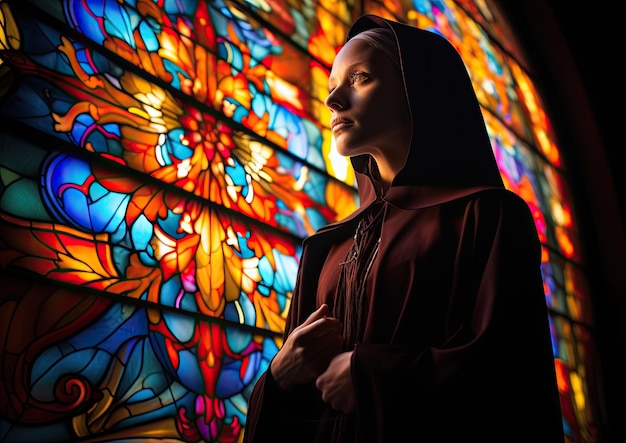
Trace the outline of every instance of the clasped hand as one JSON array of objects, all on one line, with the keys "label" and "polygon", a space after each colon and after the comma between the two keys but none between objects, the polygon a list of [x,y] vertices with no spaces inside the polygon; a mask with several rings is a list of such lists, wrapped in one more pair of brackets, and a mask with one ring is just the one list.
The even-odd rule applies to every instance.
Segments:
[{"label": "clasped hand", "polygon": [[343,339],[341,335],[341,324],[335,317],[330,317],[330,313],[327,305],[323,304],[315,311],[300,325],[294,329],[272,361],[270,368],[271,373],[280,388],[287,391],[297,385],[315,380],[316,386],[321,392],[323,400],[330,404],[333,408],[346,413],[353,413],[356,409],[356,398],[352,381],[350,364],[352,352],[343,352]]}]

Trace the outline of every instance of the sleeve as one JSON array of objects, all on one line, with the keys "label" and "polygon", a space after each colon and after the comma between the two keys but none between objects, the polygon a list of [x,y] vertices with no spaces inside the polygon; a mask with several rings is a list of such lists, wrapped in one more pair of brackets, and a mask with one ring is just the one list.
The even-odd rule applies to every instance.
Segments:
[{"label": "sleeve", "polygon": [[[300,386],[287,393],[282,393],[272,375],[268,365],[264,373],[258,378],[248,401],[248,410],[244,432],[243,443],[255,443],[280,442],[291,443],[295,441],[304,443],[315,434],[316,420],[319,416],[322,403],[321,396],[313,383]],[[314,308],[315,298],[303,293],[310,285],[305,278],[313,278],[303,275],[300,265],[294,289],[294,293],[286,322],[283,340],[310,314]],[[307,254],[303,253],[303,264]]]},{"label": "sleeve", "polygon": [[[448,299],[445,322],[451,331],[443,342],[418,349],[382,344],[359,344],[353,355],[353,377],[357,392],[359,430],[365,441],[400,441],[420,435],[443,442],[535,441],[540,435],[542,441],[563,442],[562,422],[555,376],[546,303],[540,269],[541,249],[533,219],[525,202],[512,194],[503,201],[489,198],[475,201],[466,209],[453,266],[451,294],[440,294]],[[407,296],[419,297],[419,287]]]},{"label": "sleeve", "polygon": [[260,377],[257,381],[248,402],[248,411],[244,433],[243,443],[247,443],[268,441],[272,440],[272,434],[276,434],[276,429],[280,424],[279,414],[276,413],[281,407],[280,392],[268,368]]},{"label": "sleeve", "polygon": [[288,393],[281,393],[268,368],[261,376],[256,383],[252,394],[249,400],[249,411],[244,432],[243,443],[291,443],[295,442],[304,443],[313,441],[321,414],[322,402],[319,392],[313,384],[300,385]]}]

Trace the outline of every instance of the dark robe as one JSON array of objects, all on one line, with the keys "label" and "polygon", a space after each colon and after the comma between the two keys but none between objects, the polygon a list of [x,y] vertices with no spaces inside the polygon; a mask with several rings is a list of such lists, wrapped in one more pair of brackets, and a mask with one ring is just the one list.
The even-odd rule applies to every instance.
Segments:
[{"label": "dark robe", "polygon": [[[413,124],[413,136],[406,163],[384,195],[376,189],[371,156],[364,155],[350,158],[356,171],[361,207],[346,219],[323,228],[304,241],[302,258],[285,330],[285,338],[323,302],[335,308],[341,261],[345,260],[360,220],[375,206],[383,212],[377,254],[364,281],[363,309],[364,323],[354,348],[351,365],[358,406],[357,413],[344,417],[322,401],[313,381],[281,394],[268,371],[259,377],[249,401],[244,442],[441,442],[564,442],[546,302],[540,270],[541,248],[531,212],[522,198],[504,188],[491,148],[477,99],[462,61],[452,45],[436,34],[369,15],[355,22],[347,38],[372,27],[389,26],[396,36]],[[336,438],[337,425],[341,421],[347,426],[342,438]]]}]

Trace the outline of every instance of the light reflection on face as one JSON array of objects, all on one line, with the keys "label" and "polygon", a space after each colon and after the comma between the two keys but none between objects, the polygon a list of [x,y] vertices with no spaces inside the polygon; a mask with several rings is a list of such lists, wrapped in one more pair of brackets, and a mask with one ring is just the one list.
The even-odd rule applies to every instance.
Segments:
[{"label": "light reflection on face", "polygon": [[352,156],[367,153],[372,155],[378,163],[385,162],[391,165],[401,165],[406,157],[411,135],[411,118],[400,70],[385,53],[361,39],[348,40],[335,58],[329,79],[329,94],[324,103],[332,111],[331,126],[338,153],[344,156]]}]

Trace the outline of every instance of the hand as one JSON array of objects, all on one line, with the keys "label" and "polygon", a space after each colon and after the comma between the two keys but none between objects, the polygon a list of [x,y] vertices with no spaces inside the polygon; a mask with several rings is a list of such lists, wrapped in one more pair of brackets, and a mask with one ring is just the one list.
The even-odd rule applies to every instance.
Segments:
[{"label": "hand", "polygon": [[351,369],[351,359],[353,351],[340,353],[332,359],[326,370],[316,380],[316,387],[321,391],[323,400],[328,403],[335,409],[348,414],[356,411],[357,407],[356,395],[352,380]]},{"label": "hand", "polygon": [[343,350],[343,339],[341,335],[341,323],[335,318],[329,316],[330,312],[327,305],[323,304],[306,319],[304,323],[295,328],[287,338],[285,342],[270,364],[270,370],[279,387],[284,390],[288,390],[298,384],[308,382],[313,380],[326,369],[331,358]]}]

